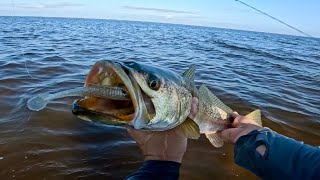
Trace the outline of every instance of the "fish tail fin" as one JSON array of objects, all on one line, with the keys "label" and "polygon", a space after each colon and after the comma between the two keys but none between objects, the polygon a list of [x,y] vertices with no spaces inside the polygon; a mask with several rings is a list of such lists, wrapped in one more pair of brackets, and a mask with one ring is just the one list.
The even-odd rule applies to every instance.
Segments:
[{"label": "fish tail fin", "polygon": [[262,125],[261,116],[261,110],[259,109],[256,110],[246,115],[245,117],[247,117],[251,119],[257,123],[257,124]]},{"label": "fish tail fin", "polygon": [[207,138],[213,146],[219,148],[217,147],[222,147],[224,143],[223,139],[215,132],[213,134],[213,132],[211,133],[207,133],[205,134]]}]

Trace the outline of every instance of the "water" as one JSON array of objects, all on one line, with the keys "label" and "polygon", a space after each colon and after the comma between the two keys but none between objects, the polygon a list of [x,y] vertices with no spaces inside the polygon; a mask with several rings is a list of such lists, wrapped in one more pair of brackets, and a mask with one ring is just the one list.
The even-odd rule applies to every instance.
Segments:
[{"label": "water", "polygon": [[[142,162],[142,157],[138,147],[123,128],[82,121],[71,114],[71,105],[73,98],[56,99],[40,112],[29,111],[26,105],[28,99],[40,93],[51,93],[83,86],[86,75],[93,64],[98,60],[135,61],[164,67],[182,73],[192,63],[197,64],[196,84],[205,83],[222,101],[241,114],[245,114],[259,107],[263,113],[263,124],[283,134],[312,145],[320,145],[320,40],[309,38],[191,26],[121,21],[54,18],[14,17],[0,17],[0,110],[0,179],[16,178],[21,179],[67,179],[86,178],[121,179],[136,170]],[[227,144],[222,148],[213,148],[203,135],[199,140],[189,140],[188,150],[184,157],[181,173],[181,179],[257,179],[257,177],[233,163],[233,145]]]}]

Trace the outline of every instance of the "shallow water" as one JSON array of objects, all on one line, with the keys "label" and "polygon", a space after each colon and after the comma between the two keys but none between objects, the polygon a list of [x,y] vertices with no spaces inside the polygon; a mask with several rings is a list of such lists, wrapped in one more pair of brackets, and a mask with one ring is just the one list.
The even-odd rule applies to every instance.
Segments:
[{"label": "shallow water", "polygon": [[[178,25],[121,21],[58,18],[0,17],[0,110],[0,173],[1,179],[15,178],[20,179],[67,179],[86,178],[121,179],[136,170],[143,161],[138,147],[123,128],[82,121],[72,115],[70,106],[74,98],[67,98],[55,100],[40,112],[32,112],[25,106],[28,99],[39,93],[56,92],[82,86],[89,70],[96,61],[105,59],[119,61],[131,60],[164,67],[181,73],[192,63],[197,64],[196,84],[205,83],[222,101],[241,114],[245,114],[257,108],[263,111],[263,124],[283,134],[312,145],[320,145],[320,39],[201,27]],[[199,140],[189,140],[188,150],[185,155],[181,172],[181,179],[258,179],[252,174],[233,163],[233,146],[228,144],[221,148],[213,148],[203,135]]]}]

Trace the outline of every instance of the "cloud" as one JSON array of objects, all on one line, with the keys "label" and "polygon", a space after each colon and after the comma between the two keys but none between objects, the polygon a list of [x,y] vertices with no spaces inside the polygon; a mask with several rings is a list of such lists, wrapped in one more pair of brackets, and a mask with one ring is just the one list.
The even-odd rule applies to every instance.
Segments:
[{"label": "cloud", "polygon": [[83,6],[83,4],[73,3],[64,2],[60,2],[58,3],[26,3],[16,4],[16,7],[20,8],[31,9],[40,9],[53,8],[57,8],[74,7],[79,7]]},{"label": "cloud", "polygon": [[122,6],[122,8],[132,10],[145,11],[149,11],[159,13],[164,13],[181,14],[187,14],[192,15],[199,14],[194,12],[189,11],[185,11],[169,9],[153,8],[144,7],[132,6]]}]

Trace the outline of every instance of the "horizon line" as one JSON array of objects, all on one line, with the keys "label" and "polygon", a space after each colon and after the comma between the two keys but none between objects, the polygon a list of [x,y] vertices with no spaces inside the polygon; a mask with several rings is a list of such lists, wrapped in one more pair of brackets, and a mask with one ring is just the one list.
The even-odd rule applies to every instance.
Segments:
[{"label": "horizon line", "polygon": [[193,24],[175,23],[166,22],[148,21],[139,20],[125,19],[114,19],[108,18],[88,17],[77,17],[57,16],[38,16],[20,15],[0,15],[0,17],[26,17],[45,18],[60,18],[79,19],[98,20],[107,20],[124,21],[135,22],[154,23],[164,24],[179,25],[189,26],[202,27],[213,28],[231,30],[238,31],[242,31],[259,33],[272,34],[277,35],[281,35],[290,36],[307,38],[316,39],[320,39],[320,35],[318,36],[313,36],[311,37],[294,34],[288,34],[275,32],[259,31],[244,29],[240,29],[215,26],[205,25],[197,25]]}]

